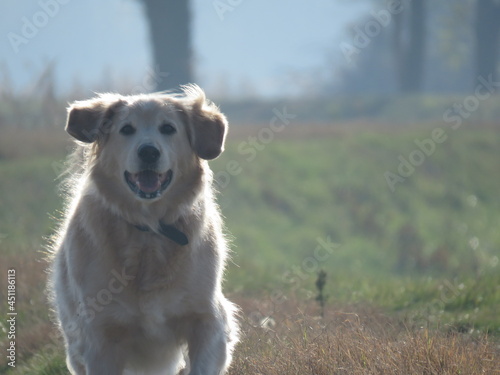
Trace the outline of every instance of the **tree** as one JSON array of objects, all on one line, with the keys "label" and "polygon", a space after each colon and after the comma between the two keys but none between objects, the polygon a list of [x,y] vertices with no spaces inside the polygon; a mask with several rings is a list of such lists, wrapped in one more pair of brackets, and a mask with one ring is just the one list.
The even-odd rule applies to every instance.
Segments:
[{"label": "tree", "polygon": [[427,30],[429,35],[427,53],[426,87],[432,92],[447,93],[469,93],[475,72],[474,61],[474,14],[475,0],[444,0],[437,2],[428,3],[428,12],[429,16]]},{"label": "tree", "polygon": [[[394,52],[397,69],[399,88],[401,92],[408,93],[417,92],[421,91],[424,75],[424,66],[426,47],[425,39],[426,33],[426,21],[427,17],[426,8],[426,0],[414,0],[409,4],[409,8],[404,10],[402,13],[395,15],[395,20],[393,33]],[[408,19],[406,29],[403,23],[406,17]]]},{"label": "tree", "polygon": [[192,82],[192,58],[191,35],[191,25],[190,0],[143,0],[145,7],[145,12],[149,22],[150,35],[155,67],[154,71],[159,73],[161,77],[156,77],[158,84],[156,90],[164,90],[176,88],[180,85]]},{"label": "tree", "polygon": [[498,75],[498,60],[500,36],[500,0],[476,0],[476,7],[475,34],[476,62],[476,78],[481,77],[485,78],[492,75],[494,81],[497,81]]},{"label": "tree", "polygon": [[[362,84],[369,83],[366,87],[375,85],[376,89],[382,92],[392,92],[397,91],[405,93],[413,93],[422,91],[424,86],[425,71],[427,55],[427,39],[428,33],[426,28],[429,14],[427,7],[427,0],[394,1],[369,0],[378,6],[371,12],[369,16],[364,17],[363,24],[354,29],[357,35],[353,37],[354,42],[357,38],[359,47],[353,49],[358,68],[356,74],[364,77],[357,82]],[[356,85],[349,84],[350,88],[356,90]],[[364,40],[364,46],[358,42]]]}]

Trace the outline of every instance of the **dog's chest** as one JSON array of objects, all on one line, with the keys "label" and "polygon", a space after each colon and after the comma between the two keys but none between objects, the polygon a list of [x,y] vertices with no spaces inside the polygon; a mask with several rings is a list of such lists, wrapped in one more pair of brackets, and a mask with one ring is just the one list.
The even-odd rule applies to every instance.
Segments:
[{"label": "dog's chest", "polygon": [[189,248],[180,246],[167,239],[160,236],[148,233],[142,234],[142,233],[124,246],[119,254],[119,262],[127,269],[129,274],[133,275],[132,285],[141,293],[150,292],[155,290],[172,288],[182,277],[181,269],[185,270],[189,265]]},{"label": "dog's chest", "polygon": [[164,242],[169,240],[158,241],[148,241],[147,245],[138,242],[132,243],[128,249],[129,253],[125,261],[127,272],[131,279],[129,287],[130,293],[124,294],[119,304],[124,308],[118,313],[124,321],[138,325],[139,331],[147,338],[163,341],[174,333],[170,323],[171,319],[188,313],[189,307],[189,288],[186,281],[186,277],[189,273],[190,265],[188,249],[181,249],[169,246],[164,247]]},{"label": "dog's chest", "polygon": [[152,293],[141,297],[139,303],[139,323],[145,336],[151,338],[161,339],[174,333],[175,328],[169,322],[176,317],[186,314],[186,305],[182,291],[176,290],[174,291],[167,291]]}]

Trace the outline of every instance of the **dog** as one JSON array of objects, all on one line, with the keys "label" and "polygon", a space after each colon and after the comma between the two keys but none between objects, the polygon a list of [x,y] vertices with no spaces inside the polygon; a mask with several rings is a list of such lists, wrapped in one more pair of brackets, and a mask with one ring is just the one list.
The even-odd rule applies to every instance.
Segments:
[{"label": "dog", "polygon": [[66,215],[52,243],[53,258],[50,272],[49,289],[56,318],[64,339],[69,372],[79,375],[165,374],[215,375],[224,374],[230,364],[234,347],[238,340],[237,308],[223,296],[221,284],[228,251],[223,225],[212,187],[213,175],[207,161],[218,157],[223,150],[228,126],[226,118],[197,85],[186,85],[179,95],[167,92],[126,96],[115,94],[101,94],[92,99],[75,102],[69,107],[66,130],[76,141],[76,154],[73,158],[73,171],[68,179],[69,198],[65,209]]}]

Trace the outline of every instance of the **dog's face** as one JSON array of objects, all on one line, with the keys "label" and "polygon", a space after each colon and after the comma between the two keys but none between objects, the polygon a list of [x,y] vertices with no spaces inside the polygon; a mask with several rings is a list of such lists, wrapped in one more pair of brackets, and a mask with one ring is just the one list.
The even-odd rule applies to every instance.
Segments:
[{"label": "dog's face", "polygon": [[178,113],[178,108],[171,103],[152,100],[137,101],[132,105],[125,105],[117,109],[109,134],[106,145],[103,149],[101,157],[105,160],[113,160],[117,171],[122,181],[138,199],[153,200],[160,198],[175,178],[187,168],[182,165],[193,158],[193,153],[189,140],[185,122]]},{"label": "dog's face", "polygon": [[70,108],[66,130],[79,141],[96,144],[99,167],[125,190],[141,201],[152,202],[159,200],[177,180],[183,177],[196,163],[196,159],[213,159],[222,152],[227,128],[226,120],[216,107],[206,102],[203,92],[194,85],[186,89],[184,96],[157,94],[130,96],[102,95],[95,99],[76,103]]}]

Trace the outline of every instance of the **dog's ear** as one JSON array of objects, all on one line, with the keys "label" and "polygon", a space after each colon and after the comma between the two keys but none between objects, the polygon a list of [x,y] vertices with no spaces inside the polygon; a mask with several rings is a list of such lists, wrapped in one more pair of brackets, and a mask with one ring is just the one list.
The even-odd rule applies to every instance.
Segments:
[{"label": "dog's ear", "polygon": [[78,101],[73,103],[68,110],[68,116],[65,130],[76,139],[82,142],[89,143],[93,142],[102,135],[109,131],[109,127],[116,108],[120,105],[121,101],[117,99],[107,98],[102,95],[96,98],[84,101]]},{"label": "dog's ear", "polygon": [[201,159],[210,160],[217,158],[223,152],[225,139],[228,127],[228,123],[226,118],[214,104],[207,102],[203,91],[194,85],[184,90],[191,94],[196,95],[189,109],[190,113],[188,115],[190,126],[190,140],[194,151]]}]

